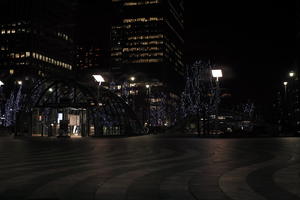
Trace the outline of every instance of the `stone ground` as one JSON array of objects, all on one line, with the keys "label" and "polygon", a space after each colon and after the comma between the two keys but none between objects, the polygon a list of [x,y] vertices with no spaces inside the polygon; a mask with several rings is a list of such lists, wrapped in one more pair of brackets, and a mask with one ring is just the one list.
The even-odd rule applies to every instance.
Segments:
[{"label": "stone ground", "polygon": [[226,199],[241,200],[262,200],[266,199],[275,200],[285,200],[300,199],[300,138],[263,138],[229,139],[189,138],[170,138],[154,136],[139,136],[141,137],[118,138],[76,138],[68,139],[46,138],[20,138],[0,137],[0,200],[36,199],[85,200],[91,199],[114,200],[220,200]]}]

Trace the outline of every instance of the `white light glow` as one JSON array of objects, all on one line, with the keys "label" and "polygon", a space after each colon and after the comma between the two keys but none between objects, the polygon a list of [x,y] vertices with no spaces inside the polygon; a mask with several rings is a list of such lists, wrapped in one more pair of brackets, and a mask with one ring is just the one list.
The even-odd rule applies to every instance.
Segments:
[{"label": "white light glow", "polygon": [[133,76],[131,77],[130,78],[131,81],[135,81],[135,77]]},{"label": "white light glow", "polygon": [[147,83],[146,88],[150,88],[150,85],[148,84]]},{"label": "white light glow", "polygon": [[284,86],[287,86],[288,84],[288,82],[283,82]]},{"label": "white light glow", "polygon": [[63,118],[63,113],[58,113],[57,122],[58,123],[60,123],[60,120],[64,119]]},{"label": "white light glow", "polygon": [[105,82],[104,78],[100,75],[93,75],[93,76],[96,81],[96,82],[100,83]]},{"label": "white light glow", "polygon": [[215,78],[219,78],[223,76],[222,71],[221,69],[215,69],[217,70],[212,70],[212,76]]},{"label": "white light glow", "polygon": [[22,81],[17,81],[18,85],[22,85]]},{"label": "white light glow", "polygon": [[289,74],[290,77],[294,77],[295,74],[292,70]]},{"label": "white light glow", "polygon": [[0,83],[0,87],[4,85],[4,84],[1,80]]}]

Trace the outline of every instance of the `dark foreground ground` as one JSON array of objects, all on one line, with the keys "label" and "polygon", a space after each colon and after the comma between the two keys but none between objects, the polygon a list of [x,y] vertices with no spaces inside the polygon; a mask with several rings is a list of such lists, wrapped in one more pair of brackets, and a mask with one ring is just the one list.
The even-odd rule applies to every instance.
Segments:
[{"label": "dark foreground ground", "polygon": [[280,199],[285,200],[300,199],[300,138],[276,138],[222,139],[188,138],[171,138],[152,136],[144,136],[140,137],[120,138],[96,138],[68,139],[46,138],[15,139],[7,137],[0,137],[0,200],[37,199],[65,199],[69,200],[80,199],[121,200],[125,199],[136,200],[209,200],[226,199],[259,200],[268,199],[273,200]]}]

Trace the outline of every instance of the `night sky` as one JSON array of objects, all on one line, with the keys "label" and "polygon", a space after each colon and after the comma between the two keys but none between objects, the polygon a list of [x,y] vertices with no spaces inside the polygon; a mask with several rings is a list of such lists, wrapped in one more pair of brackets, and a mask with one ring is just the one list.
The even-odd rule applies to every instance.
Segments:
[{"label": "night sky", "polygon": [[248,4],[243,1],[236,2],[231,4],[225,1],[221,5],[219,1],[208,1],[211,3],[202,3],[198,6],[193,5],[194,1],[186,1],[185,8],[186,58],[187,63],[192,63],[197,57],[208,58],[213,60],[225,69],[223,82],[223,86],[231,90],[234,101],[245,101],[249,99],[255,102],[258,106],[263,107],[270,105],[276,93],[289,70],[293,69],[295,61],[296,35],[295,29],[296,27],[295,19],[296,10],[289,5],[277,4],[273,1],[262,1]]},{"label": "night sky", "polygon": [[[186,63],[190,64],[199,59],[210,59],[221,66],[224,70],[224,77],[221,83],[222,86],[230,90],[233,96],[232,100],[235,102],[244,102],[249,99],[255,102],[258,106],[263,107],[270,104],[286,75],[289,70],[293,69],[295,61],[296,35],[296,28],[295,17],[296,11],[293,6],[276,3],[273,1],[265,1],[246,3],[243,1],[229,3],[226,1],[196,1],[187,0],[185,3],[185,51]],[[82,1],[80,14],[78,19],[81,24],[78,32],[84,35],[88,34],[90,37],[82,37],[82,41],[87,41],[98,44],[105,47],[109,38],[108,34],[110,18],[112,15],[110,1],[106,0],[107,3],[102,2],[92,2]]]}]

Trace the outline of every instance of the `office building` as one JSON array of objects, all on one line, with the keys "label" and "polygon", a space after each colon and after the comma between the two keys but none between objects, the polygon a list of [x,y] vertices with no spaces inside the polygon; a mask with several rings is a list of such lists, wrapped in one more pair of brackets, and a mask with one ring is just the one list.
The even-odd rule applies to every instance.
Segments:
[{"label": "office building", "polygon": [[59,1],[17,0],[4,0],[0,2],[0,11],[1,15],[0,22],[0,64],[3,71],[2,76],[4,76],[4,69],[6,74],[19,74],[24,77],[24,74],[45,76],[49,73],[54,73],[72,70],[73,66],[73,53],[72,26],[71,22],[72,18],[72,4],[66,1]]},{"label": "office building", "polygon": [[128,73],[132,73],[141,72],[146,74],[150,78],[157,78],[165,84],[173,83],[178,84],[178,80],[182,77],[184,72],[183,55],[183,47],[184,43],[183,34],[183,0],[177,0],[172,1],[162,0],[116,0],[112,1],[116,16],[113,21],[111,33],[111,60],[112,72],[117,75]]}]

